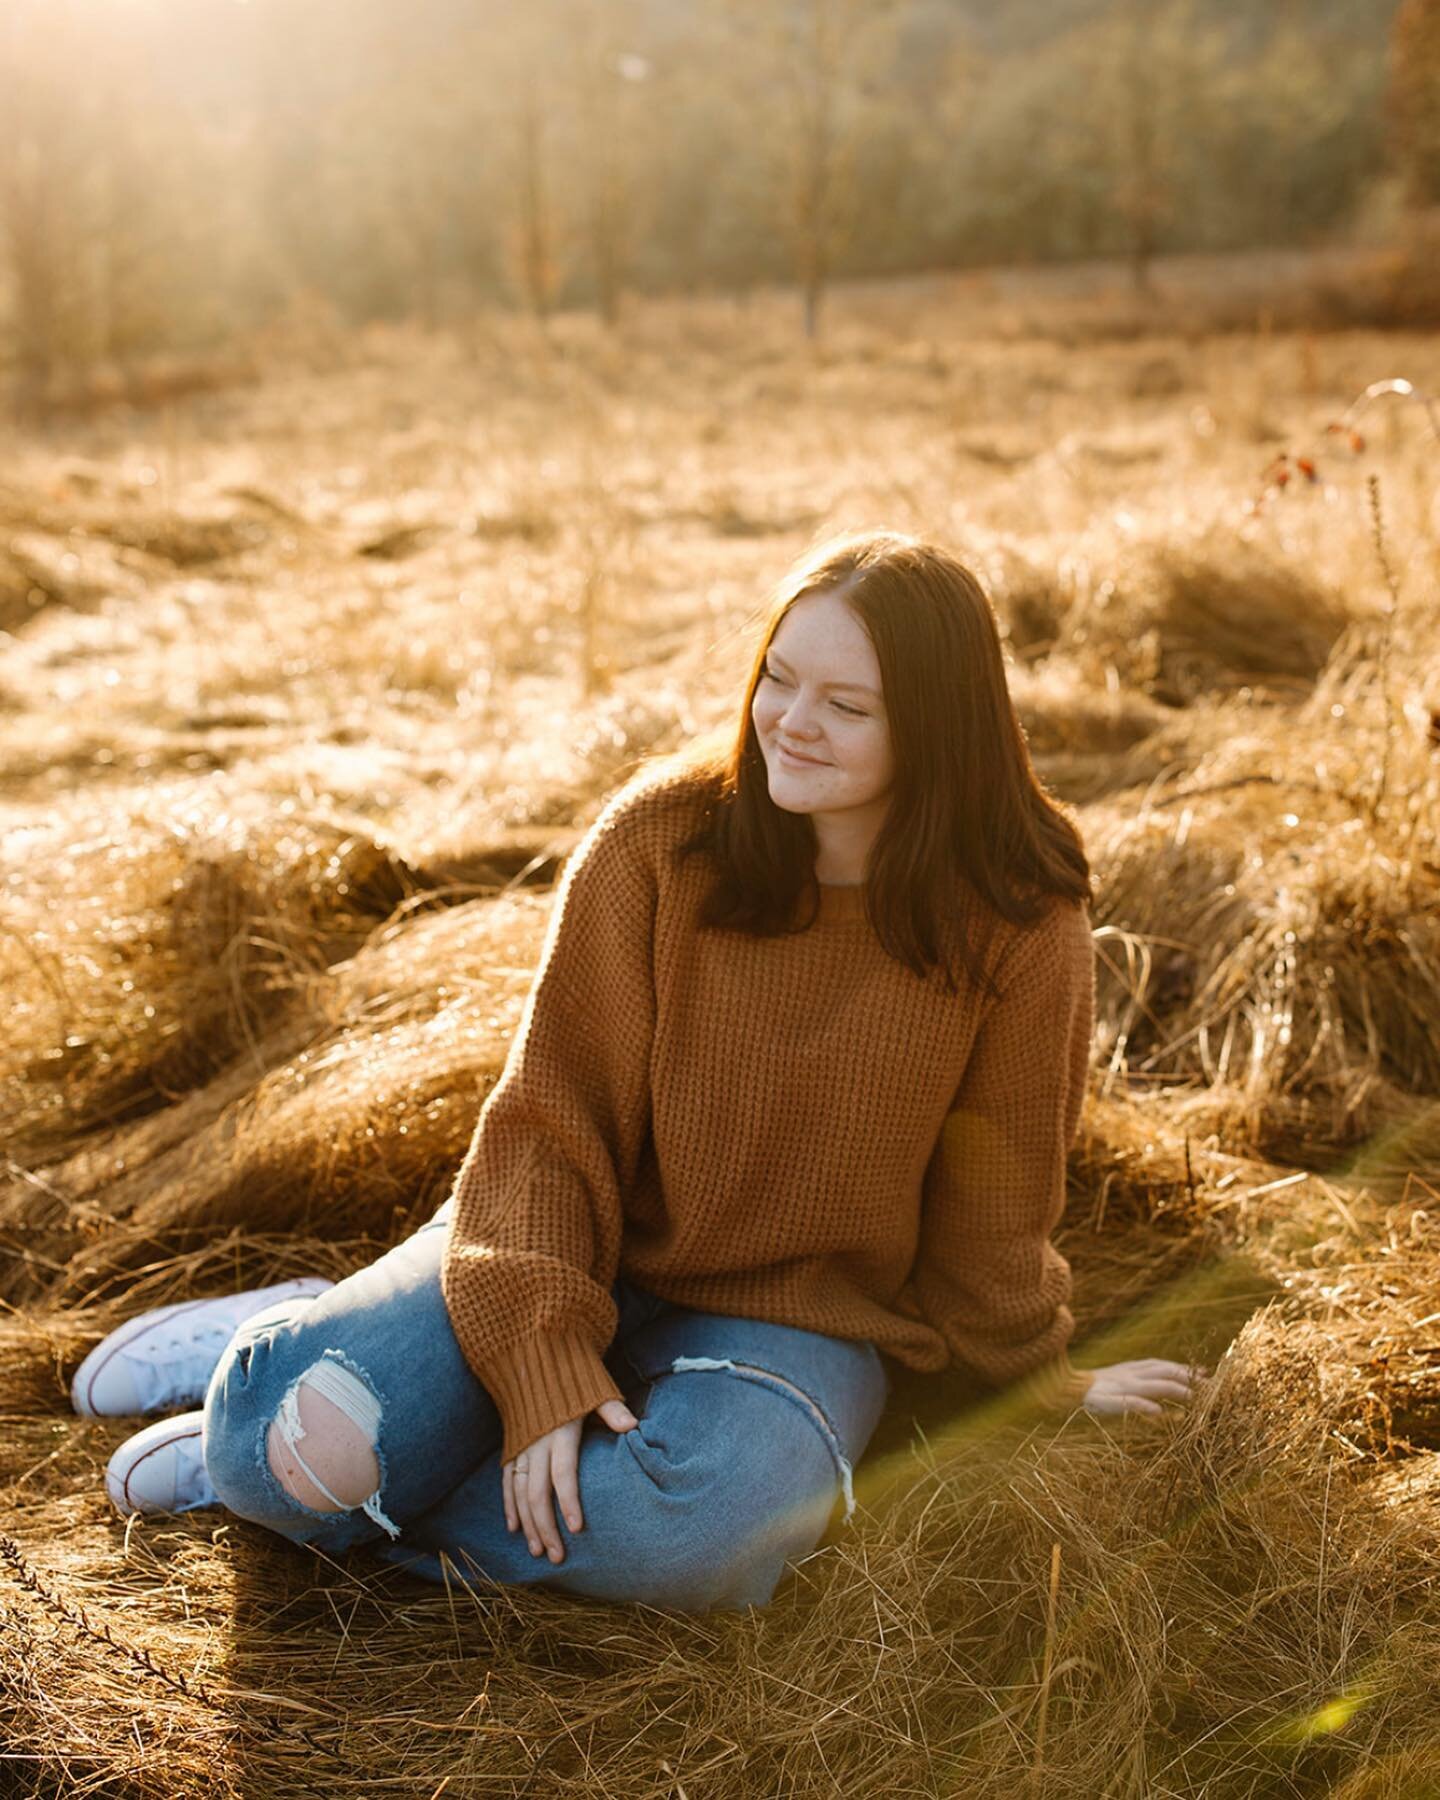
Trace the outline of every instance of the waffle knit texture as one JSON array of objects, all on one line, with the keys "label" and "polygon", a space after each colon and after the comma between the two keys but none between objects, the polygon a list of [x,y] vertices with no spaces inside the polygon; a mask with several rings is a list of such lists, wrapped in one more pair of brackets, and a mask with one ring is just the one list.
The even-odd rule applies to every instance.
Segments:
[{"label": "waffle knit texture", "polygon": [[693,779],[673,772],[641,775],[611,799],[565,863],[537,972],[501,1077],[486,1098],[457,1177],[442,1266],[443,1298],[461,1350],[502,1414],[502,1460],[621,1392],[602,1360],[619,1322],[610,1289],[616,1276],[686,1308],[764,1319],[843,1338],[868,1339],[904,1367],[934,1373],[956,1364],[1059,1414],[1079,1406],[1092,1378],[1069,1363],[1071,1269],[1049,1238],[1065,1207],[1066,1160],[1086,1090],[1094,1009],[1094,953],[1085,905],[1060,898],[1035,926],[999,922],[985,954],[998,999],[962,977],[951,995],[937,971],[922,979],[884,950],[865,916],[862,886],[820,886],[820,913],[804,932],[768,938],[698,928],[695,912],[713,877],[708,857],[670,858],[700,818]]}]

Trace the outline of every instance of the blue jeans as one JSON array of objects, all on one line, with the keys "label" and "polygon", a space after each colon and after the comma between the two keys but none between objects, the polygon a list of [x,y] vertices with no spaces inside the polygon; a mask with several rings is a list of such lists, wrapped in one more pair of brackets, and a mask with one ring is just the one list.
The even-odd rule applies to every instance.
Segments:
[{"label": "blue jeans", "polygon": [[[592,1412],[583,1426],[577,1467],[583,1526],[573,1533],[554,1509],[565,1558],[553,1564],[504,1523],[498,1410],[460,1351],[441,1293],[440,1270],[451,1201],[425,1225],[376,1261],[317,1296],[281,1300],[245,1321],[222,1355],[204,1396],[202,1441],[207,1468],[220,1500],[234,1513],[300,1543],[334,1553],[365,1545],[416,1576],[443,1583],[442,1551],[452,1580],[539,1585],[608,1600],[635,1600],[697,1612],[768,1603],[790,1559],[814,1549],[843,1494],[845,1521],[853,1509],[852,1471],[883,1412],[891,1382],[876,1346],[765,1321],[700,1312],[661,1299],[618,1277],[611,1289],[620,1317],[605,1360],[639,1424],[618,1435]],[[322,1512],[291,1496],[268,1465],[267,1432],[307,1370],[332,1358],[368,1388],[381,1485],[362,1506]]]}]

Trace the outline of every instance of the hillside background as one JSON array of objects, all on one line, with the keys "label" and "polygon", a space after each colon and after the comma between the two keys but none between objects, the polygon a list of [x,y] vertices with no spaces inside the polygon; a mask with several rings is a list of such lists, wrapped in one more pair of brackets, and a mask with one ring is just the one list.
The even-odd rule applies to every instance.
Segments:
[{"label": "hillside background", "polygon": [[[348,324],[378,319],[454,320],[482,302],[617,312],[627,293],[737,292],[792,279],[812,294],[806,325],[819,330],[819,293],[828,279],[1007,263],[1124,256],[1142,289],[1151,257],[1182,252],[1393,242],[1407,197],[1433,199],[1434,7],[1355,0],[1287,0],[1258,10],[1231,0],[753,0],[542,0],[522,11],[496,0],[185,0],[13,0],[0,24],[0,99],[8,124],[0,155],[0,342],[29,400],[71,392],[84,371],[157,353],[214,347],[293,308]],[[1347,305],[1359,315],[1376,297],[1354,292]]]}]

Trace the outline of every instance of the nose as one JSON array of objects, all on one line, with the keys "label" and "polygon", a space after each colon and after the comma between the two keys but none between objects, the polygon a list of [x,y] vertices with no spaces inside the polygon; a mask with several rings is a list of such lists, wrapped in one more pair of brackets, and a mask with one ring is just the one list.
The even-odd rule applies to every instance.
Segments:
[{"label": "nose", "polygon": [[782,736],[800,742],[806,741],[817,734],[810,718],[803,697],[797,692],[779,716],[777,723]]}]

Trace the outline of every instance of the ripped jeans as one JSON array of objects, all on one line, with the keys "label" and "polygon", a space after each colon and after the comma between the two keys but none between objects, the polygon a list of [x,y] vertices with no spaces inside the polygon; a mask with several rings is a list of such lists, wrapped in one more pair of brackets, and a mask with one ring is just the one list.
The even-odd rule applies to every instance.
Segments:
[{"label": "ripped jeans", "polygon": [[[613,1601],[634,1600],[696,1612],[768,1603],[790,1560],[813,1550],[842,1502],[842,1523],[854,1512],[852,1472],[882,1413],[891,1382],[876,1346],[764,1321],[697,1311],[661,1299],[618,1277],[611,1289],[620,1316],[605,1361],[639,1424],[618,1435],[592,1412],[583,1425],[577,1467],[583,1526],[573,1533],[555,1507],[564,1560],[531,1555],[523,1531],[508,1531],[503,1511],[499,1411],[459,1349],[441,1293],[440,1270],[450,1205],[375,1262],[317,1296],[284,1299],[247,1319],[223,1352],[204,1397],[202,1442],[207,1469],[219,1498],[234,1514],[329,1553],[373,1545],[381,1558],[429,1581],[454,1580],[538,1585]],[[374,1446],[380,1486],[362,1504],[318,1511],[282,1487],[266,1455],[270,1427],[277,1420],[286,1448],[310,1475],[296,1395],[303,1381],[361,1424]]]}]

